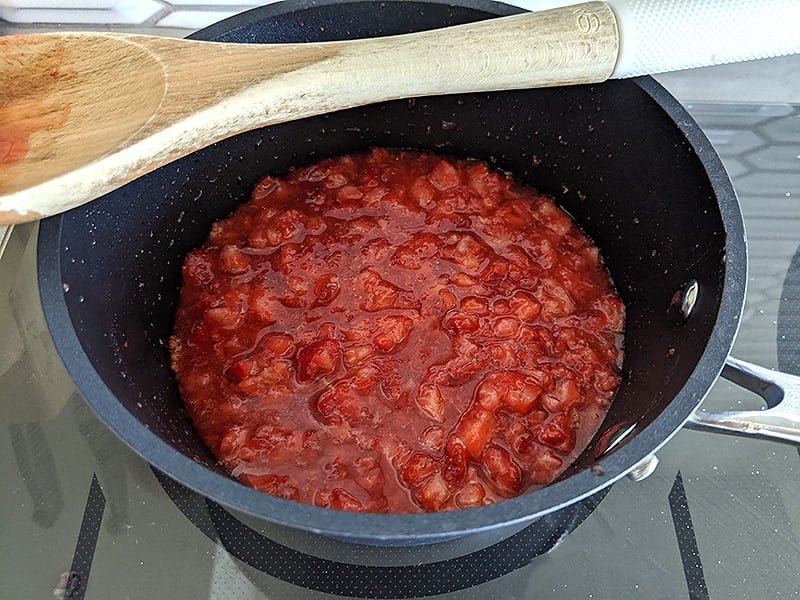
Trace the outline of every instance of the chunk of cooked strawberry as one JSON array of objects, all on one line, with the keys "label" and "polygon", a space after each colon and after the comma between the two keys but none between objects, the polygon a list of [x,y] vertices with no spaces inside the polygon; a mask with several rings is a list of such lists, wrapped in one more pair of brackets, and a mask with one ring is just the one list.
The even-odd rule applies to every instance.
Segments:
[{"label": "chunk of cooked strawberry", "polygon": [[313,286],[313,290],[315,298],[313,306],[329,306],[339,295],[341,291],[338,275],[330,273],[319,277],[315,282]]},{"label": "chunk of cooked strawberry", "polygon": [[346,348],[343,355],[345,364],[350,367],[357,366],[362,364],[375,354],[375,347],[368,344],[362,344],[360,345],[356,345]]},{"label": "chunk of cooked strawberry", "polygon": [[269,291],[256,288],[250,295],[248,299],[248,312],[256,317],[265,324],[269,324],[274,322],[273,315],[280,305],[278,299]]},{"label": "chunk of cooked strawberry", "polygon": [[480,322],[479,317],[474,314],[458,312],[446,317],[443,323],[444,328],[456,334],[463,334],[474,333],[480,329]]},{"label": "chunk of cooked strawberry", "polygon": [[594,388],[602,393],[604,398],[606,398],[609,402],[611,397],[616,390],[620,383],[621,377],[610,368],[600,368],[595,370],[592,381]]},{"label": "chunk of cooked strawberry", "polygon": [[506,408],[519,415],[527,415],[536,404],[541,394],[541,387],[529,378],[521,375],[512,382],[509,382],[504,404]]},{"label": "chunk of cooked strawberry", "polygon": [[499,339],[507,339],[516,337],[520,330],[520,322],[517,318],[510,316],[505,316],[495,319],[492,325],[492,331],[495,337]]},{"label": "chunk of cooked strawberry", "polygon": [[583,397],[577,384],[571,379],[566,379],[558,382],[554,391],[545,396],[542,403],[547,410],[553,413],[562,411],[570,407],[580,405],[583,401]]},{"label": "chunk of cooked strawberry", "polygon": [[409,187],[409,194],[411,198],[419,204],[419,206],[427,208],[431,205],[436,195],[437,189],[424,177],[418,177]]},{"label": "chunk of cooked strawberry", "polygon": [[486,298],[475,296],[467,296],[461,300],[460,307],[462,312],[479,316],[485,316],[489,314],[489,303]]},{"label": "chunk of cooked strawberry", "polygon": [[533,444],[528,453],[530,458],[527,464],[527,473],[533,483],[541,485],[549,484],[561,470],[563,464],[563,460],[549,448],[538,444]]},{"label": "chunk of cooked strawberry", "polygon": [[543,202],[538,206],[537,215],[544,225],[560,236],[564,236],[572,230],[574,226],[570,218],[564,211],[560,209],[552,202]]},{"label": "chunk of cooked strawberry", "polygon": [[332,509],[338,510],[356,512],[364,512],[366,508],[364,504],[352,494],[343,488],[338,487],[331,490],[329,495],[326,499],[327,501],[322,505]]},{"label": "chunk of cooked strawberry", "polygon": [[392,315],[378,319],[377,324],[378,331],[373,339],[373,343],[378,350],[384,352],[390,352],[405,341],[413,330],[414,324],[413,320],[408,317],[396,315]]},{"label": "chunk of cooked strawberry", "polygon": [[555,278],[549,277],[542,280],[538,298],[541,304],[541,312],[543,319],[551,321],[563,316],[571,314],[575,309],[575,304],[569,292]]},{"label": "chunk of cooked strawberry", "polygon": [[445,440],[445,432],[443,428],[438,426],[429,426],[423,430],[420,436],[419,441],[422,446],[436,452],[442,450]]},{"label": "chunk of cooked strawberry", "polygon": [[493,301],[491,305],[491,310],[492,314],[497,315],[506,315],[510,314],[513,310],[511,304],[509,300],[505,298],[498,298]]},{"label": "chunk of cooked strawberry", "polygon": [[541,305],[531,294],[521,291],[517,291],[510,299],[511,308],[515,316],[522,321],[527,322],[535,321],[541,312]]},{"label": "chunk of cooked strawberry", "polygon": [[460,288],[475,288],[480,283],[479,279],[467,273],[463,272],[460,272],[455,274],[452,278],[453,284]]},{"label": "chunk of cooked strawberry", "polygon": [[237,293],[229,293],[224,296],[220,305],[206,310],[204,317],[207,322],[216,327],[224,329],[237,329],[245,320],[244,309],[246,305],[245,296]]},{"label": "chunk of cooked strawberry", "polygon": [[516,238],[518,233],[532,226],[535,220],[528,201],[519,199],[521,200],[509,200],[496,207],[492,213],[489,222],[492,225],[491,230],[494,236],[500,239],[512,240]]},{"label": "chunk of cooked strawberry", "polygon": [[277,214],[274,219],[270,220],[265,232],[269,245],[276,246],[291,239],[297,235],[300,235],[304,230],[305,215],[297,209],[287,209]]},{"label": "chunk of cooked strawberry", "polygon": [[523,455],[527,454],[535,440],[533,433],[526,426],[524,422],[516,421],[505,433],[505,438],[509,445],[510,449],[519,455]]},{"label": "chunk of cooked strawberry", "polygon": [[242,426],[236,425],[228,429],[223,436],[219,446],[218,455],[223,462],[230,462],[236,457],[239,451],[247,442],[250,436],[250,430]]},{"label": "chunk of cooked strawberry", "polygon": [[280,299],[280,303],[289,308],[307,308],[312,306],[314,302],[314,298],[311,284],[306,277],[298,275],[290,275],[286,277],[286,291]]},{"label": "chunk of cooked strawberry", "polygon": [[358,307],[369,312],[375,312],[388,309],[411,308],[417,308],[418,304],[411,293],[385,280],[375,271],[371,269],[364,269],[357,279],[357,285],[361,294],[361,300]]},{"label": "chunk of cooked strawberry", "polygon": [[471,508],[481,506],[483,505],[486,496],[486,492],[484,488],[480,483],[472,482],[464,486],[454,497],[455,504],[460,508]]},{"label": "chunk of cooked strawberry", "polygon": [[576,441],[576,434],[575,430],[572,426],[568,413],[562,413],[557,415],[548,423],[539,430],[537,437],[540,442],[558,451],[563,454],[567,454],[573,451]]},{"label": "chunk of cooked strawberry", "polygon": [[269,474],[263,475],[258,475],[245,473],[239,476],[239,479],[257,490],[288,500],[299,500],[299,490],[296,481],[288,475]]},{"label": "chunk of cooked strawberry", "polygon": [[259,181],[254,188],[251,196],[253,200],[258,201],[262,200],[267,197],[285,187],[283,182],[280,180],[270,176],[266,176]]},{"label": "chunk of cooked strawberry", "polygon": [[237,388],[246,395],[259,398],[260,402],[274,404],[290,397],[289,388],[292,378],[291,362],[283,359],[273,359],[265,362],[264,366],[238,382]]},{"label": "chunk of cooked strawberry", "polygon": [[454,234],[446,239],[446,246],[441,252],[441,256],[447,260],[451,261],[469,271],[476,272],[482,268],[491,255],[491,250],[479,241],[477,237],[471,234]]},{"label": "chunk of cooked strawberry", "polygon": [[597,299],[593,302],[592,307],[602,312],[606,320],[606,324],[600,324],[599,328],[604,326],[614,332],[620,333],[624,330],[625,318],[625,308],[620,298],[612,294],[607,294]]},{"label": "chunk of cooked strawberry", "polygon": [[228,273],[235,274],[241,274],[246,272],[250,266],[250,258],[236,246],[232,244],[229,244],[224,246],[220,252],[221,261],[223,266]]},{"label": "chunk of cooked strawberry", "polygon": [[373,361],[357,368],[351,371],[349,383],[353,388],[363,395],[371,393],[378,385],[381,379],[382,372],[380,366]]},{"label": "chunk of cooked strawberry", "polygon": [[184,285],[201,288],[209,285],[215,278],[211,256],[211,251],[206,249],[198,249],[188,254],[184,261],[182,269],[182,274]]},{"label": "chunk of cooked strawberry", "polygon": [[354,469],[354,478],[357,484],[372,495],[380,493],[384,487],[385,481],[385,476],[379,459],[373,455],[363,455],[356,458],[353,463]]},{"label": "chunk of cooked strawberry", "polygon": [[237,361],[226,368],[224,372],[225,377],[234,383],[238,383],[256,374],[261,370],[256,359],[250,358]]},{"label": "chunk of cooked strawberry", "polygon": [[242,322],[242,315],[240,310],[234,307],[220,306],[208,309],[204,315],[207,322],[216,327],[227,329],[234,329]]},{"label": "chunk of cooked strawberry", "polygon": [[492,362],[499,367],[512,368],[519,366],[519,361],[516,353],[513,347],[507,342],[502,343],[492,344],[488,347]]},{"label": "chunk of cooked strawberry", "polygon": [[328,480],[343,480],[349,477],[349,471],[347,466],[343,460],[338,455],[324,464],[322,468]]},{"label": "chunk of cooked strawberry", "polygon": [[517,414],[524,415],[534,406],[541,392],[541,388],[532,380],[522,373],[511,371],[501,371],[487,374],[476,389],[475,395],[478,406],[488,411],[495,412],[501,408],[505,408]]},{"label": "chunk of cooked strawberry", "polygon": [[491,412],[496,412],[503,404],[506,391],[505,387],[496,385],[495,378],[488,374],[476,388],[475,397],[476,401],[481,408]]},{"label": "chunk of cooked strawberry", "polygon": [[492,437],[496,429],[496,416],[491,412],[477,406],[472,408],[463,415],[456,429],[455,434],[459,439],[463,441],[469,455],[475,460],[479,459],[484,449]]},{"label": "chunk of cooked strawberry", "polygon": [[416,400],[417,405],[424,415],[437,422],[444,422],[445,414],[445,401],[437,385],[433,383],[424,383],[420,385]]},{"label": "chunk of cooked strawberry", "polygon": [[499,288],[507,277],[510,269],[510,263],[506,260],[498,256],[491,259],[481,272],[479,277],[482,282],[494,288]]},{"label": "chunk of cooked strawberry", "polygon": [[341,359],[342,351],[338,342],[330,338],[323,338],[302,348],[297,352],[296,361],[296,369],[298,380],[303,381],[310,381],[332,373],[338,368]]},{"label": "chunk of cooked strawberry", "polygon": [[384,397],[387,405],[393,409],[400,410],[404,409],[409,403],[409,395],[412,390],[412,383],[402,376],[396,367],[397,362],[390,359],[383,358],[375,360],[375,365],[379,371],[378,382],[378,386]]},{"label": "chunk of cooked strawberry", "polygon": [[426,479],[438,471],[440,466],[438,461],[428,454],[421,452],[415,452],[410,455],[403,468],[400,477],[403,482],[407,487],[412,488],[418,486]]},{"label": "chunk of cooked strawberry", "polygon": [[446,311],[456,306],[457,298],[455,294],[449,290],[441,289],[438,291],[439,303],[439,307],[442,312]]},{"label": "chunk of cooked strawberry", "polygon": [[364,396],[360,394],[347,382],[341,382],[323,391],[316,401],[317,410],[325,422],[332,423],[345,421],[355,426],[362,421],[371,421],[373,415]]},{"label": "chunk of cooked strawberry", "polygon": [[264,336],[258,346],[277,356],[285,356],[289,354],[293,348],[294,343],[291,335],[288,334],[272,333]]},{"label": "chunk of cooked strawberry", "polygon": [[340,187],[336,193],[336,200],[341,203],[346,203],[358,200],[360,200],[364,195],[361,189],[352,185],[345,185]]},{"label": "chunk of cooked strawberry", "polygon": [[421,232],[415,234],[405,242],[398,246],[392,255],[389,261],[394,265],[406,269],[413,270],[417,270],[421,268],[424,262],[429,261],[436,257],[442,244],[438,236],[428,232]]},{"label": "chunk of cooked strawberry", "polygon": [[443,479],[440,474],[436,473],[423,484],[412,492],[416,501],[428,512],[434,512],[440,510],[450,498],[450,492],[445,481]]},{"label": "chunk of cooked strawberry", "polygon": [[515,462],[507,450],[495,444],[490,444],[485,449],[482,455],[481,460],[490,480],[497,486],[500,491],[507,495],[515,495],[520,491],[522,484],[522,472],[519,466]]},{"label": "chunk of cooked strawberry", "polygon": [[450,189],[455,187],[461,183],[460,174],[453,164],[446,160],[440,160],[433,168],[430,172],[427,177],[431,184],[437,189],[441,191]]}]

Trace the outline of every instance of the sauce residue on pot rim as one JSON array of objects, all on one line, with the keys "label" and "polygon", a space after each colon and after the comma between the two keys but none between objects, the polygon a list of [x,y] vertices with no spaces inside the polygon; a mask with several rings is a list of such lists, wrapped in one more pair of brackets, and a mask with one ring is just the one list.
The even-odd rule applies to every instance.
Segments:
[{"label": "sauce residue on pot rim", "polygon": [[452,510],[500,501],[551,483],[588,443],[606,413],[620,380],[624,310],[596,247],[554,202],[479,162],[414,152],[374,149],[368,153],[329,159],[279,178],[265,177],[254,189],[251,200],[213,227],[206,244],[187,255],[174,333],[170,340],[172,363],[188,413],[204,442],[235,477],[249,486],[286,499],[343,510],[400,513]]}]

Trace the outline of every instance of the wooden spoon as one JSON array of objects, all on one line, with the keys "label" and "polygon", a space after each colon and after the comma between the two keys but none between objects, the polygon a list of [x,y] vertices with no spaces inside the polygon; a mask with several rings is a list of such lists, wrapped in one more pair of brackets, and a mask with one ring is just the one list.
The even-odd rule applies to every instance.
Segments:
[{"label": "wooden spoon", "polygon": [[800,2],[796,0],[688,0],[673,3],[648,0],[612,0],[614,11],[605,2],[593,2],[414,34],[345,42],[264,45],[226,44],[107,33],[65,33],[0,37],[0,225],[31,220],[74,208],[160,166],[221,139],[249,129],[379,101],[405,97],[599,82],[607,79],[800,53]]},{"label": "wooden spoon", "polygon": [[618,50],[617,24],[610,8],[600,1],[570,7],[513,16],[427,32],[346,42],[258,45],[217,43],[111,33],[66,33],[19,35],[0,38],[0,94],[5,95],[0,106],[0,224],[18,223],[52,215],[83,204],[169,162],[229,136],[258,127],[394,98],[605,81],[614,69]]}]

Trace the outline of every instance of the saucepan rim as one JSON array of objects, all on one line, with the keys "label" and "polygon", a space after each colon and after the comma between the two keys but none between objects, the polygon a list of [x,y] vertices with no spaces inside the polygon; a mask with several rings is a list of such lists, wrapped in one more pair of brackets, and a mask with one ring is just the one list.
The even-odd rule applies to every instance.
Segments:
[{"label": "saucepan rim", "polygon": [[[455,531],[464,535],[503,525],[521,524],[570,505],[609,487],[669,441],[681,429],[718,378],[736,337],[745,296],[747,253],[742,216],[733,186],[714,148],[684,107],[650,76],[633,80],[669,117],[684,135],[702,164],[718,204],[726,234],[725,245],[726,258],[720,305],[713,331],[689,381],[662,412],[645,428],[637,432],[612,452],[598,460],[595,468],[587,469],[537,491],[485,507],[448,512],[406,515],[349,513],[292,502],[261,493],[209,469],[169,445],[152,432],[118,401],[93,366],[74,330],[61,282],[62,252],[52,251],[61,247],[62,228],[72,213],[49,218],[40,223],[39,266],[40,293],[47,325],[61,357],[76,386],[99,418],[138,455],[173,479],[204,496],[243,513],[281,525],[345,539],[349,537],[380,541],[424,540],[430,542],[451,537]],[[298,0],[277,3],[238,14],[194,34],[193,38],[210,40],[279,14],[333,4],[360,4],[363,0]],[[419,4],[445,4],[475,9],[497,17],[523,11],[519,8],[486,0],[460,0],[453,3],[430,0]]]}]

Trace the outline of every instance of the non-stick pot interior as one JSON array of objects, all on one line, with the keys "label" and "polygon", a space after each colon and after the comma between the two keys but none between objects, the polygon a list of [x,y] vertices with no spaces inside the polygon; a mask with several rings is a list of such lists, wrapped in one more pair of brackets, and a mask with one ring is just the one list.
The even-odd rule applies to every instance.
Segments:
[{"label": "non-stick pot interior", "polygon": [[[682,423],[717,373],[709,374],[696,391],[687,386],[710,339],[722,303],[726,264],[726,227],[707,168],[717,159],[710,150],[704,164],[685,134],[692,121],[651,79],[615,81],[597,85],[394,101],[252,131],[201,150],[92,203],[43,223],[40,232],[40,285],[48,323],[57,346],[82,394],[106,423],[145,458],[175,478],[224,503],[237,505],[238,483],[207,476],[187,463],[218,471],[218,467],[187,421],[170,370],[166,342],[170,335],[184,254],[204,241],[212,223],[246,199],[257,179],[326,157],[381,146],[416,148],[485,160],[559,201],[601,248],[608,267],[627,306],[626,360],[622,385],[602,432],[636,423],[635,438],[668,408],[675,413],[642,448],[658,448]],[[237,42],[300,41],[396,33],[462,22],[512,12],[510,7],[486,3],[483,10],[422,2],[357,2],[334,5],[276,5],[213,27],[204,36]],[[635,462],[628,456],[603,477],[588,479],[539,503],[531,500],[529,511],[546,510],[610,481]],[[700,296],[690,319],[681,325],[669,308],[675,293],[692,280],[699,282]],[[602,449],[596,443],[584,453],[571,473],[595,463]],[[717,372],[732,341],[732,330],[718,359]],[[677,406],[673,399],[682,393],[691,399]],[[165,444],[150,443],[152,434]]]}]

